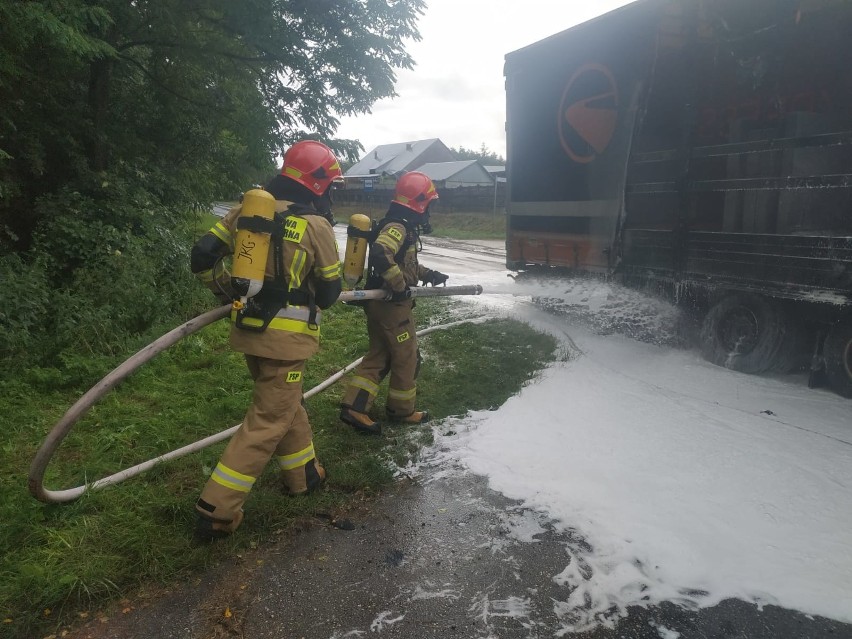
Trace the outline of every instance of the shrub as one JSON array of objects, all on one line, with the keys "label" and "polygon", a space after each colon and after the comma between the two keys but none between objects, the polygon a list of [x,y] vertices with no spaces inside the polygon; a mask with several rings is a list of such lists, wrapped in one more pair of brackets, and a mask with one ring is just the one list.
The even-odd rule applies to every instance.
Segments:
[{"label": "shrub", "polygon": [[6,362],[25,356],[31,364],[57,367],[67,355],[116,355],[138,345],[139,338],[156,327],[178,324],[212,305],[208,294],[189,272],[189,254],[193,240],[191,225],[193,216],[154,203],[144,190],[118,181],[94,186],[87,191],[67,191],[40,199],[36,204],[39,222],[31,249],[25,254],[12,254],[0,258],[0,278],[5,282],[8,301],[0,311],[0,354]]}]

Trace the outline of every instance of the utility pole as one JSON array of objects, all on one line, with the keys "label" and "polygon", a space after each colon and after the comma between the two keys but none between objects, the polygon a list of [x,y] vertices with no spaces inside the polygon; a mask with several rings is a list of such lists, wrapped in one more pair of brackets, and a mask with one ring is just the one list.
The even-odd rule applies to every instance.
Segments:
[{"label": "utility pole", "polygon": [[497,188],[499,179],[495,174],[494,178],[494,182],[493,205],[493,212],[494,218],[496,221],[497,201]]}]

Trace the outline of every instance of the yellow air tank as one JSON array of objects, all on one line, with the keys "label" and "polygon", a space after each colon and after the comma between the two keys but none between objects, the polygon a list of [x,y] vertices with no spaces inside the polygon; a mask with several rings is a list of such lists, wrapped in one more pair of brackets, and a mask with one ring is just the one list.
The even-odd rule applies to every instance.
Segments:
[{"label": "yellow air tank", "polygon": [[344,256],[343,274],[344,280],[351,289],[363,278],[367,252],[369,245],[369,237],[372,224],[370,218],[363,214],[355,214],[350,217],[349,225],[347,229],[347,241]]},{"label": "yellow air tank", "polygon": [[243,300],[254,296],[260,291],[264,283],[268,255],[275,212],[275,199],[271,194],[261,189],[253,189],[245,192],[238,222],[232,268],[232,285]]}]

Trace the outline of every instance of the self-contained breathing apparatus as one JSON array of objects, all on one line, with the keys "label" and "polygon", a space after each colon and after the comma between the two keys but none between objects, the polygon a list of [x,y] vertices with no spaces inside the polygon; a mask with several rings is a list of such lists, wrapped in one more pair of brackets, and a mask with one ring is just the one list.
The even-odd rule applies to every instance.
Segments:
[{"label": "self-contained breathing apparatus", "polygon": [[376,237],[373,231],[373,224],[369,217],[363,214],[352,214],[347,229],[347,241],[344,256],[343,275],[345,283],[352,289],[363,279],[366,258],[370,245]]},{"label": "self-contained breathing apparatus", "polygon": [[[233,258],[231,283],[237,297],[233,301],[236,327],[257,332],[264,331],[278,312],[289,304],[309,307],[309,325],[316,326],[316,306],[312,295],[306,290],[289,288],[283,256],[283,241],[301,243],[309,222],[300,216],[307,214],[322,214],[309,208],[293,211],[298,205],[291,204],[287,213],[275,212],[276,199],[269,193],[259,189],[253,189],[244,194],[242,209],[236,224],[237,231]],[[270,245],[273,251],[273,279],[265,279]]]},{"label": "self-contained breathing apparatus", "polygon": [[[364,214],[355,214],[350,217],[350,221],[347,230],[347,241],[344,260],[344,280],[353,289],[363,278],[370,246],[375,242],[383,228],[391,223],[400,223],[406,228],[406,235],[399,250],[397,255],[404,255],[412,243],[412,235],[420,236],[415,233],[417,225],[404,218],[394,218],[386,217],[379,221],[372,221]],[[364,288],[369,290],[381,288],[384,281],[380,274],[370,264]],[[427,220],[426,224],[421,226],[423,234],[432,232]]]}]

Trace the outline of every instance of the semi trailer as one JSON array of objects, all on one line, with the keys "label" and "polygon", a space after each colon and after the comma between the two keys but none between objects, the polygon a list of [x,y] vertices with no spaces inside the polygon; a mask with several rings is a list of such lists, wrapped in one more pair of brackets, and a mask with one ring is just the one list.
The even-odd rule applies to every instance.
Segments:
[{"label": "semi trailer", "polygon": [[852,45],[852,3],[848,0],[637,0],[621,8],[505,55],[507,158],[507,268],[518,271],[545,268],[595,274],[659,292],[699,314],[701,351],[709,361],[743,372],[787,371],[809,365],[814,383],[823,378],[840,394],[852,397]]}]

